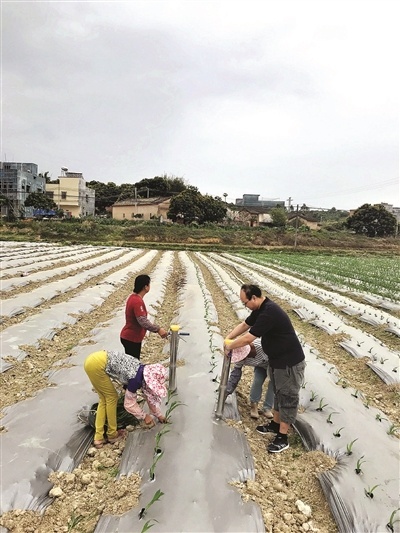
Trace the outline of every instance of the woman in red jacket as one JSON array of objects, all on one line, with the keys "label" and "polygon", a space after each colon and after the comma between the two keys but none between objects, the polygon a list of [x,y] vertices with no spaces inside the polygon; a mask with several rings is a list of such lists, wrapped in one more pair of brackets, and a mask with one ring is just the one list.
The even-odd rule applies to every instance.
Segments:
[{"label": "woman in red jacket", "polygon": [[161,338],[166,338],[168,334],[167,330],[149,321],[147,317],[147,310],[143,298],[150,290],[150,276],[143,274],[136,277],[133,292],[129,297],[126,303],[125,312],[125,324],[120,333],[120,339],[126,354],[133,356],[140,360],[142,341],[147,331],[158,333]]}]

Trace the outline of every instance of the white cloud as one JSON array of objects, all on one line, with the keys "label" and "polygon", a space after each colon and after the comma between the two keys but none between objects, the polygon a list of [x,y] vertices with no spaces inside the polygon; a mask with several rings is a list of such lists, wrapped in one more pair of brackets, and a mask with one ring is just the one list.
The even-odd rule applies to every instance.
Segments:
[{"label": "white cloud", "polygon": [[307,0],[217,1],[136,0],[131,2],[2,2],[2,159],[39,163],[39,168],[56,178],[62,165],[83,173],[87,180],[133,182],[165,172],[183,177],[202,191],[221,196],[224,191],[233,199],[249,192],[281,199],[293,198],[295,203],[314,202],[323,207],[351,208],[366,202],[387,201],[398,205],[398,97],[399,93],[397,3],[391,0],[311,1]]}]

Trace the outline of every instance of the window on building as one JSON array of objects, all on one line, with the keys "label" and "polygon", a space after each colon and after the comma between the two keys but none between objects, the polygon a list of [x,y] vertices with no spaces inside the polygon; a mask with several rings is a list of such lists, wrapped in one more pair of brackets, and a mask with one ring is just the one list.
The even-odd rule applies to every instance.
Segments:
[{"label": "window on building", "polygon": [[46,191],[46,195],[50,198],[53,199],[54,197],[54,191]]},{"label": "window on building", "polygon": [[122,215],[125,220],[125,213],[122,214]]},{"label": "window on building", "polygon": [[86,196],[86,203],[88,203],[89,199],[87,193]]},{"label": "window on building", "polygon": [[67,192],[65,191],[61,191],[61,198],[62,200],[66,200],[67,198]]},{"label": "window on building", "polygon": [[26,190],[27,193],[30,193],[31,186],[29,185],[27,185]]}]

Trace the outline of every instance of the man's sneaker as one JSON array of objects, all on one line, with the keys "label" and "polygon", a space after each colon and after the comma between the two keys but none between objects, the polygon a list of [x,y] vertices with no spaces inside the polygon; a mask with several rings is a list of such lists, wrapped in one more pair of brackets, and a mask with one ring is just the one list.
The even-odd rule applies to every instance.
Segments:
[{"label": "man's sneaker", "polygon": [[279,430],[279,424],[273,421],[270,423],[265,425],[261,425],[256,427],[256,431],[260,433],[261,434],[269,434],[267,433],[277,434]]},{"label": "man's sneaker", "polygon": [[268,452],[273,453],[279,453],[289,448],[289,444],[288,440],[277,436],[268,446],[267,448]]}]

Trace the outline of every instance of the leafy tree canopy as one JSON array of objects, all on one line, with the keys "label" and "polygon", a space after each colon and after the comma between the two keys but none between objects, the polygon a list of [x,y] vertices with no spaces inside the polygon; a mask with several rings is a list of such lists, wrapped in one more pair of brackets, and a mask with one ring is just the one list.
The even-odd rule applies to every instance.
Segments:
[{"label": "leafy tree canopy", "polygon": [[91,181],[87,183],[88,188],[95,190],[95,210],[96,214],[106,214],[106,207],[109,207],[115,203],[118,199],[121,193],[120,186],[118,186],[112,182],[105,183],[97,181]]},{"label": "leafy tree canopy", "polygon": [[378,205],[364,204],[355,211],[347,220],[347,227],[359,234],[363,234],[372,237],[382,237],[396,234],[396,229],[397,221],[395,216],[385,209],[384,205]]},{"label": "leafy tree canopy", "polygon": [[34,192],[29,194],[24,203],[25,207],[33,207],[36,209],[52,210],[57,208],[57,206],[53,200],[48,196],[44,193]]},{"label": "leafy tree canopy", "polygon": [[93,181],[87,182],[87,186],[96,191],[95,202],[95,206],[96,214],[106,214],[106,208],[112,206],[116,201],[137,198],[141,198],[163,196],[168,197],[179,193],[186,189],[185,181],[181,178],[164,175],[160,177],[147,178],[133,184],[129,183],[118,185],[112,182],[104,183],[97,181]]},{"label": "leafy tree canopy", "polygon": [[164,196],[167,197],[172,196],[184,191],[187,186],[183,178],[172,176],[167,176],[165,173],[163,176],[151,178],[151,179],[146,178],[140,181],[135,184],[140,195],[143,191],[150,197]]},{"label": "leafy tree canopy", "polygon": [[227,208],[220,198],[214,198],[209,195],[202,195],[195,186],[188,186],[184,191],[171,199],[169,212],[167,217],[174,221],[183,220],[185,224],[192,222],[197,222],[201,224],[208,222],[221,222],[226,215]]},{"label": "leafy tree canopy", "polygon": [[283,227],[286,225],[287,221],[287,214],[285,209],[283,208],[272,208],[270,212],[274,226],[279,227]]}]

